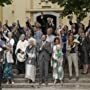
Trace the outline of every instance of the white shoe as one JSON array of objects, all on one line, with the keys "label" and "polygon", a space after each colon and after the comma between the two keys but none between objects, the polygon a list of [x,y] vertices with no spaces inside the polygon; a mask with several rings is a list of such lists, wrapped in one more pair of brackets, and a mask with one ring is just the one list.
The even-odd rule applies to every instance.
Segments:
[{"label": "white shoe", "polygon": [[12,80],[11,84],[15,84]]},{"label": "white shoe", "polygon": [[6,84],[8,85],[9,83],[7,80]]},{"label": "white shoe", "polygon": [[57,82],[57,81],[55,78],[54,82],[54,86]]}]

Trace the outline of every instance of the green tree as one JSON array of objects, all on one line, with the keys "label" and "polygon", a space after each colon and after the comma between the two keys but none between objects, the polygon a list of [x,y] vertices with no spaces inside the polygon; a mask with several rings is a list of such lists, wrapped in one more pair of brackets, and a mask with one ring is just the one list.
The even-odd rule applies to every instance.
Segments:
[{"label": "green tree", "polygon": [[61,6],[59,7],[64,7],[64,9],[62,11],[62,16],[67,16],[71,14],[75,14],[77,17],[81,18],[81,20],[86,17],[88,12],[90,12],[90,0],[49,0],[53,3],[57,3]]},{"label": "green tree", "polygon": [[12,3],[12,0],[0,0],[0,6],[4,6],[6,3],[7,5]]}]

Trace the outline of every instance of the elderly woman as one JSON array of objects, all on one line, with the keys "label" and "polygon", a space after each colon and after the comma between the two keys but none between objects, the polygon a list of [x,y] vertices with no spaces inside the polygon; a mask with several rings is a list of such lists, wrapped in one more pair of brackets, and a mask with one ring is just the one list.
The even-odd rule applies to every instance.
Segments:
[{"label": "elderly woman", "polygon": [[29,44],[26,49],[26,67],[25,78],[29,80],[28,81],[29,83],[34,82],[35,82],[36,70],[36,43],[35,39],[31,38],[29,41]]},{"label": "elderly woman", "polygon": [[4,76],[7,80],[7,84],[12,83],[10,84],[14,84],[13,80],[13,76],[12,65],[14,62],[12,55],[13,55],[13,51],[14,39],[12,37],[12,33],[10,32],[8,32],[8,36],[7,38],[4,34],[4,37],[6,40],[7,41],[6,44],[5,59],[4,72]]},{"label": "elderly woman", "polygon": [[28,47],[28,42],[29,41],[25,40],[25,35],[23,33],[20,37],[20,38],[17,44],[15,54],[16,52],[17,60],[17,64],[18,74],[24,74],[25,72],[25,52],[27,45]]}]

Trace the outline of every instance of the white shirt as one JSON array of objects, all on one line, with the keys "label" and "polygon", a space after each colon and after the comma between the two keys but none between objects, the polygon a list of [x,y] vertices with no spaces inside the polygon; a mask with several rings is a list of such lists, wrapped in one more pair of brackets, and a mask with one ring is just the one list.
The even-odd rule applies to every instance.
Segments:
[{"label": "white shirt", "polygon": [[54,35],[50,35],[48,36],[47,34],[47,39],[45,40],[51,43],[53,43],[55,36]]},{"label": "white shirt", "polygon": [[46,41],[51,43],[51,47],[53,47],[54,43],[55,36],[54,35],[51,35],[47,36],[47,37]]},{"label": "white shirt", "polygon": [[23,41],[19,40],[16,47],[15,53],[17,53],[17,50],[20,49],[25,52],[26,48],[28,45],[28,41],[26,40]]}]

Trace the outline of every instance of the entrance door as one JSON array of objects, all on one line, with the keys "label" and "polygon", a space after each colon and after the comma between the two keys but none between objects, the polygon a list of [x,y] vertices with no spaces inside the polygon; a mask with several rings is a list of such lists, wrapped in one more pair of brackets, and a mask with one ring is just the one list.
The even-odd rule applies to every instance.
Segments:
[{"label": "entrance door", "polygon": [[[42,17],[44,17],[45,24],[47,21],[48,16],[49,17],[53,19],[53,22],[55,26],[55,30],[57,26],[57,23],[56,18],[57,20],[56,16],[50,14],[46,14]],[[40,14],[39,17],[38,15],[36,19],[42,26],[41,16]]]}]

